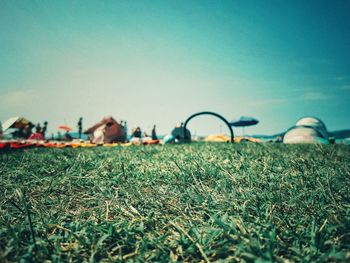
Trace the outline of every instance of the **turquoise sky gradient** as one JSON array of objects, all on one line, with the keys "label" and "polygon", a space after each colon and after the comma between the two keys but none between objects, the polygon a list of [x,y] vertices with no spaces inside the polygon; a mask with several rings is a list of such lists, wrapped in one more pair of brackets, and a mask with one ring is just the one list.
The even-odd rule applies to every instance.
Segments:
[{"label": "turquoise sky gradient", "polygon": [[[271,134],[283,131],[292,126],[301,116],[312,115],[323,119],[330,130],[350,128],[349,100],[350,96],[350,1],[131,1],[26,1],[0,0],[0,120],[3,121],[12,116],[20,115],[37,122],[49,121],[50,132],[56,131],[57,125],[64,123],[75,127],[79,117],[84,117],[85,128],[107,115],[112,115],[118,120],[128,120],[129,127],[138,126],[148,131],[157,123],[159,133],[169,132],[176,123],[183,121],[193,113],[205,110],[215,111],[230,120],[243,115],[257,117],[261,122],[256,126],[245,129],[247,133]],[[192,120],[190,127],[193,133],[204,134],[226,132],[219,121],[210,116]]]}]

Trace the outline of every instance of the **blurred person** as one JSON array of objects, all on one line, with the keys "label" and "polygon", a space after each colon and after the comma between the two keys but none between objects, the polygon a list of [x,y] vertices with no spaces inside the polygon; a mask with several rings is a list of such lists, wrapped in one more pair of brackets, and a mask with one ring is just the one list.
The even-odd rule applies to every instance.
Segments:
[{"label": "blurred person", "polygon": [[47,130],[48,122],[46,121],[45,120],[44,125],[42,128],[40,133],[41,133],[44,138],[45,138],[45,135]]},{"label": "blurred person", "polygon": [[36,127],[35,128],[35,132],[37,133],[41,133],[42,128],[41,127],[40,123],[37,123]]},{"label": "blurred person", "polygon": [[82,121],[83,119],[84,118],[80,117],[78,123],[78,129],[79,139],[81,139],[82,131]]},{"label": "blurred person", "polygon": [[31,136],[33,127],[36,126],[33,123],[29,122],[28,124],[23,127],[20,128],[16,131],[12,133],[12,134],[14,138],[27,139]]},{"label": "blurred person", "polygon": [[36,132],[29,135],[28,139],[31,140],[43,140],[45,139],[42,133],[44,127],[42,127],[41,128],[40,123],[38,123],[35,128]]},{"label": "blurred person", "polygon": [[174,129],[172,130],[171,134],[175,139],[176,142],[190,142],[191,140],[191,134],[189,130],[184,128],[184,124],[182,122],[180,125],[176,125]]},{"label": "blurred person", "polygon": [[125,138],[127,138],[128,129],[127,122],[128,121],[124,121],[122,126],[124,133]]},{"label": "blurred person", "polygon": [[142,132],[140,127],[139,126],[135,128],[133,132],[132,137],[137,138],[142,138]]},{"label": "blurred person", "polygon": [[28,139],[29,140],[43,140],[45,139],[43,135],[41,133],[37,132],[32,134],[31,134]]},{"label": "blurred person", "polygon": [[151,135],[152,139],[153,140],[157,140],[158,138],[156,132],[156,125],[154,125],[152,129]]},{"label": "blurred person", "polygon": [[68,133],[70,132],[66,131],[63,137],[63,140],[66,141],[72,141],[73,139],[73,137]]}]

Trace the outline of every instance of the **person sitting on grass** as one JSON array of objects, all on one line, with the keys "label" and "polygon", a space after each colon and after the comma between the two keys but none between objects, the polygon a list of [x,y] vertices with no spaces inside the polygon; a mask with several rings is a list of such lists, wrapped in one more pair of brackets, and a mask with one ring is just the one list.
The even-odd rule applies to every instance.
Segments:
[{"label": "person sitting on grass", "polygon": [[134,129],[133,132],[132,137],[137,138],[142,138],[142,132],[140,127],[138,127]]}]

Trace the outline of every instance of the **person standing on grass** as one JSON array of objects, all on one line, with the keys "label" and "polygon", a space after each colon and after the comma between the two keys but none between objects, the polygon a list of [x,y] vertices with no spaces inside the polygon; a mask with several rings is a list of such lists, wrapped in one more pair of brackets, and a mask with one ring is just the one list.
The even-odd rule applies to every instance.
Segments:
[{"label": "person standing on grass", "polygon": [[78,123],[78,129],[79,139],[81,139],[82,131],[82,121],[83,119],[84,118],[80,117]]},{"label": "person standing on grass", "polygon": [[41,133],[44,138],[45,138],[45,136],[47,129],[48,122],[46,121],[45,120],[44,125],[42,128],[40,133]]},{"label": "person standing on grass", "polygon": [[156,125],[154,125],[151,133],[152,140],[157,140],[158,138],[156,132]]},{"label": "person standing on grass", "polygon": [[124,121],[123,125],[123,129],[125,138],[127,138],[128,129],[127,122],[128,121]]}]

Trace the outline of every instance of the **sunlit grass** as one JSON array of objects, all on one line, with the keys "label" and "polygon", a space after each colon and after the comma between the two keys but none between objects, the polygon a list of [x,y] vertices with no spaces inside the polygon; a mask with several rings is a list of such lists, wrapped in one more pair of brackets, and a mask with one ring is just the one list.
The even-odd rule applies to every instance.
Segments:
[{"label": "sunlit grass", "polygon": [[294,261],[345,261],[350,259],[350,148],[345,146],[235,144],[211,144],[181,145],[83,149],[31,149],[27,151],[13,151],[0,154],[0,260],[17,261],[22,260],[45,261],[124,261],[128,260],[145,261],[213,261],[222,259],[228,261],[252,261],[258,259],[280,261],[287,259]]}]

